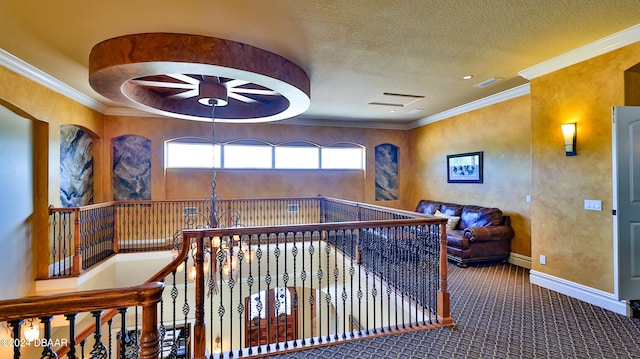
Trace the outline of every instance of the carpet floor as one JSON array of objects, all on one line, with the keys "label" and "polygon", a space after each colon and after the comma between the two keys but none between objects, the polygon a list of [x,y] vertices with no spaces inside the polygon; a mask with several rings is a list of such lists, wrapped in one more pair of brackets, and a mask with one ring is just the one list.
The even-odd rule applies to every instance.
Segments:
[{"label": "carpet floor", "polygon": [[330,358],[334,359],[395,358],[598,358],[640,358],[640,319],[629,318],[529,283],[528,269],[508,264],[490,266],[459,268],[454,265],[449,265],[449,290],[451,294],[451,315],[456,325],[452,328],[444,328],[361,340],[274,356],[276,358]]}]

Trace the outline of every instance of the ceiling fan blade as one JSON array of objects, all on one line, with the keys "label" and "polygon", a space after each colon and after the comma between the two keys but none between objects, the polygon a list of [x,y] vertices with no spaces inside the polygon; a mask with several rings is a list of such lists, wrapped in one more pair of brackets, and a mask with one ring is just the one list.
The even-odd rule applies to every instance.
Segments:
[{"label": "ceiling fan blade", "polygon": [[183,74],[169,74],[165,75],[168,76],[182,82],[197,86],[201,82],[200,80],[190,76]]},{"label": "ceiling fan blade", "polygon": [[164,82],[159,81],[141,80],[130,80],[130,82],[140,86],[151,87],[165,88],[184,89],[193,89],[195,85],[191,84],[182,83]]},{"label": "ceiling fan blade", "polygon": [[234,89],[229,89],[229,92],[260,95],[274,95],[276,96],[280,94],[276,91],[270,90],[254,89],[236,88],[232,88]]},{"label": "ceiling fan blade", "polygon": [[234,80],[227,81],[223,83],[222,84],[229,90],[230,90],[239,86],[245,85],[246,84],[250,82],[242,80],[236,79],[232,79]]},{"label": "ceiling fan blade", "polygon": [[231,92],[228,92],[228,97],[246,103],[255,103],[259,101],[257,101],[251,98]]},{"label": "ceiling fan blade", "polygon": [[197,89],[190,89],[190,90],[178,93],[168,96],[167,97],[167,98],[178,99],[185,99],[198,96],[199,94],[199,90]]}]

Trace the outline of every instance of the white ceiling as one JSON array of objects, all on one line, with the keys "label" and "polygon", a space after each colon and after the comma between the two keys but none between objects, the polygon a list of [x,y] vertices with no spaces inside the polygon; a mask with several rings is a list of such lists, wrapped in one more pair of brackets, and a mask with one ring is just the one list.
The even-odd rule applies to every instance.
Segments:
[{"label": "white ceiling", "polygon": [[[311,108],[293,122],[314,121],[346,121],[368,126],[405,126],[454,108],[527,83],[518,73],[551,59],[640,24],[640,2],[636,0],[492,0],[478,1],[456,0],[268,0],[189,0],[177,1],[157,0],[61,1],[29,0],[1,0],[0,5],[0,48],[100,103],[109,111],[117,111],[117,106],[92,90],[88,82],[88,60],[91,49],[98,42],[121,35],[148,32],[174,32],[212,36],[249,44],[284,56],[306,71],[311,81]],[[424,96],[416,101],[409,98],[402,107],[368,104],[388,100],[385,93]],[[472,86],[493,77],[503,79],[482,89]],[[461,79],[469,73],[474,76],[470,81]]]}]

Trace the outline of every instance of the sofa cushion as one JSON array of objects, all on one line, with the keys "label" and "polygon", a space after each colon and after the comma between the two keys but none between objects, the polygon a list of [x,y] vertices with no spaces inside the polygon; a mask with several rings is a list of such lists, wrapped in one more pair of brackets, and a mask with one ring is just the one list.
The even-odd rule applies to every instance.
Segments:
[{"label": "sofa cushion", "polygon": [[441,213],[439,210],[435,210],[437,211],[432,215],[436,216],[434,217],[447,218],[447,223],[446,228],[447,230],[451,230],[455,229],[461,217],[457,216],[452,216]]},{"label": "sofa cushion", "polygon": [[442,202],[427,200],[421,200],[418,204],[416,211],[417,212],[429,215],[434,215],[435,211],[439,209],[442,203]]},{"label": "sofa cushion", "polygon": [[503,219],[503,215],[500,209],[496,208],[491,208],[472,205],[465,205],[461,210],[459,228],[462,229],[473,227],[494,226],[502,225]]},{"label": "sofa cushion", "polygon": [[450,216],[461,216],[463,205],[452,203],[442,203],[440,207],[440,212]]}]

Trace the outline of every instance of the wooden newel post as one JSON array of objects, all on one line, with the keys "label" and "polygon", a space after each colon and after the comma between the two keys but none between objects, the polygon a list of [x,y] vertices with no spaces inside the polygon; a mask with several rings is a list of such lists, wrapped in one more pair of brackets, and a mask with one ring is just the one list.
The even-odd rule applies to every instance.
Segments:
[{"label": "wooden newel post", "polygon": [[74,211],[74,231],[73,235],[74,245],[74,253],[72,265],[72,276],[79,276],[82,270],[82,262],[81,241],[80,216],[80,211],[77,207]]},{"label": "wooden newel post", "polygon": [[[194,359],[205,358],[206,344],[205,308],[204,259],[204,238],[200,233],[196,239],[197,247],[194,260],[196,268],[195,289],[195,312],[194,335]],[[183,241],[190,239],[183,237]]]},{"label": "wooden newel post", "polygon": [[446,244],[447,246],[446,223],[440,223],[440,261],[439,265],[440,269],[439,287],[437,298],[437,311],[439,319],[442,325],[449,326],[453,325],[453,321],[450,315],[450,295],[447,288],[447,251]]},{"label": "wooden newel post", "polygon": [[113,250],[115,254],[119,253],[119,249],[118,222],[117,218],[118,214],[118,206],[116,202],[114,202],[110,205],[113,209]]},{"label": "wooden newel post", "polygon": [[160,346],[158,332],[158,315],[157,302],[152,303],[143,304],[142,313],[143,320],[142,327],[142,331],[140,339],[140,359],[158,359],[160,352]]}]

